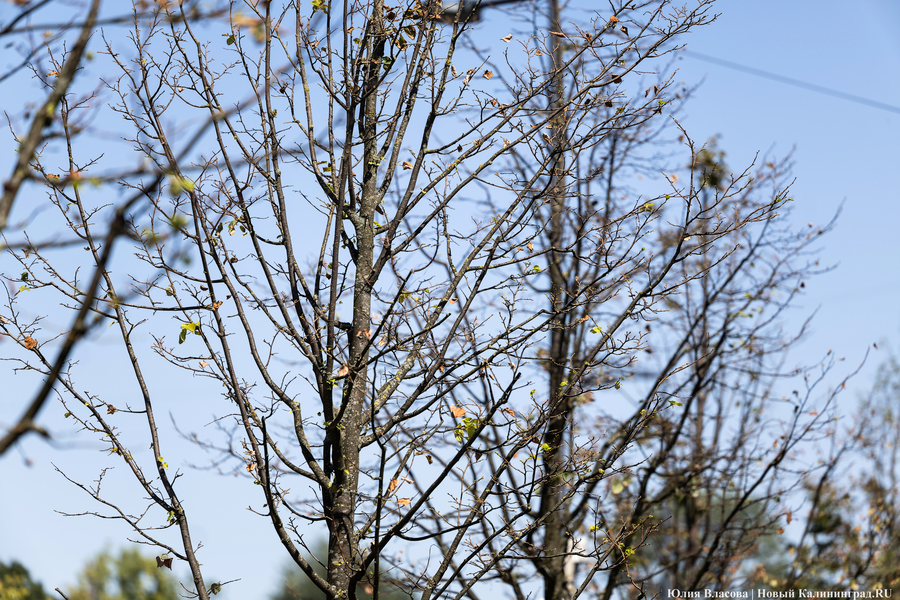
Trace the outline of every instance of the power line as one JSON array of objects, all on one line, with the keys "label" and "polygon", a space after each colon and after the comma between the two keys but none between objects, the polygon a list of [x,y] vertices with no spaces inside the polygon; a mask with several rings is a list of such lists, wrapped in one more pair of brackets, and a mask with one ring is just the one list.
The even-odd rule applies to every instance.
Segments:
[{"label": "power line", "polygon": [[900,114],[900,107],[888,104],[818,85],[747,66],[689,50],[682,50],[682,54],[704,61],[772,80],[818,93],[828,95],[852,102],[865,105],[874,108]]}]

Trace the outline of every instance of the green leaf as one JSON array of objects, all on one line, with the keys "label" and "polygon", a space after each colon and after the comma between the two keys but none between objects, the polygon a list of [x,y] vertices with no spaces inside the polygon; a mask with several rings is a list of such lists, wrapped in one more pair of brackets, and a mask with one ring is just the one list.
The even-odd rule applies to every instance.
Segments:
[{"label": "green leaf", "polygon": [[677,401],[673,400],[669,400],[670,407],[671,406],[679,406],[679,407],[683,406],[683,404]]},{"label": "green leaf", "polygon": [[187,330],[183,328],[179,335],[178,342],[179,344],[183,344],[186,340]]},{"label": "green leaf", "polygon": [[480,424],[479,419],[475,418],[466,417],[458,424],[454,430],[454,436],[458,443],[463,443],[465,437],[470,441],[475,434]]},{"label": "green leaf", "polygon": [[232,34],[225,34],[226,38],[226,44],[229,45],[233,45],[235,42],[235,36]]},{"label": "green leaf", "polygon": [[211,594],[216,595],[221,591],[222,587],[221,583],[215,582],[217,583],[213,583],[210,587],[209,590]]},{"label": "green leaf", "polygon": [[552,448],[546,443],[542,443],[540,447],[540,448],[542,451],[547,452],[551,451]]},{"label": "green leaf", "polygon": [[27,272],[23,272],[21,275],[21,281],[26,282],[29,280],[29,275]]},{"label": "green leaf", "polygon": [[590,332],[595,334],[599,334],[602,333],[602,327],[600,326],[596,326],[592,328],[591,328]]},{"label": "green leaf", "polygon": [[619,390],[621,387],[621,381],[616,381],[615,386],[614,386],[616,390]]},{"label": "green leaf", "polygon": [[168,179],[169,181],[169,191],[172,196],[177,196],[184,191],[191,192],[195,189],[195,183],[191,180],[187,178],[174,175],[170,175]]},{"label": "green leaf", "polygon": [[622,479],[614,479],[611,485],[611,490],[614,495],[621,493],[624,489],[624,485]]}]

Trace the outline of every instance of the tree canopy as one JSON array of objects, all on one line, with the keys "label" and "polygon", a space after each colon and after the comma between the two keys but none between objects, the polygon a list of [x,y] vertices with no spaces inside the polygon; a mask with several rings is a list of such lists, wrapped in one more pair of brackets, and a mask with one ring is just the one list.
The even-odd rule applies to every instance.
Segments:
[{"label": "tree canopy", "polygon": [[[476,7],[450,13],[436,0],[135,2],[130,15],[105,14],[94,0],[59,32],[36,44],[23,24],[57,2],[24,3],[1,34],[16,37],[24,60],[1,81],[20,82],[27,67],[44,101],[14,113],[17,153],[0,206],[6,246],[1,271],[9,286],[0,314],[5,369],[31,377],[34,390],[0,443],[0,453],[31,432],[52,436],[39,422],[42,406],[58,399],[73,427],[103,444],[94,484],[69,479],[98,503],[96,512],[191,571],[191,594],[205,600],[235,581],[211,581],[196,526],[219,497],[186,503],[179,486],[205,451],[216,468],[239,475],[260,495],[255,510],[285,555],[328,600],[384,595],[475,600],[496,592],[515,599],[642,598],[665,589],[726,589],[755,582],[760,574],[744,568],[789,512],[783,504],[821,469],[810,448],[831,434],[837,390],[822,389],[822,370],[787,367],[786,354],[800,333],[783,331],[781,318],[819,270],[813,245],[828,230],[792,227],[790,158],[765,158],[735,169],[714,142],[696,143],[676,118],[691,91],[675,82],[669,59],[688,33],[714,21],[713,1],[637,0],[585,7],[548,0],[497,5],[496,29],[479,29],[492,15]],[[95,562],[77,592],[102,597],[168,597],[170,586],[137,554]],[[128,368],[98,377],[82,348],[99,340],[112,344]],[[116,464],[140,490],[124,500],[111,498],[103,479]],[[218,427],[195,432],[191,411],[199,405]],[[195,444],[197,455],[175,451],[177,434]],[[328,540],[322,553],[307,546],[316,535]],[[40,210],[22,203],[27,190]]]}]

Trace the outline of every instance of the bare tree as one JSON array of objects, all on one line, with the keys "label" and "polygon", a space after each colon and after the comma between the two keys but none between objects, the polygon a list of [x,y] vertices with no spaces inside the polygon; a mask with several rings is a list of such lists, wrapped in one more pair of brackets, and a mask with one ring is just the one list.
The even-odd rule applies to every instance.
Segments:
[{"label": "bare tree", "polygon": [[[6,278],[25,283],[8,297],[0,328],[20,346],[8,363],[55,386],[72,419],[103,440],[153,500],[146,512],[119,506],[94,487],[76,483],[145,540],[190,565],[197,598],[217,593],[222,584],[205,581],[185,510],[170,471],[147,362],[154,353],[209,402],[212,411],[234,426],[220,439],[196,439],[197,445],[222,452],[265,496],[265,514],[287,554],[329,598],[356,597],[358,587],[403,589],[422,598],[477,598],[497,584],[521,600],[538,593],[555,600],[591,593],[635,595],[664,572],[684,587],[725,583],[727,568],[767,523],[745,517],[776,493],[790,450],[821,427],[800,399],[786,417],[764,416],[786,342],[775,330],[779,315],[813,266],[803,262],[810,238],[786,232],[782,214],[789,201],[783,164],[731,176],[683,134],[682,168],[667,169],[667,179],[637,180],[635,165],[653,165],[647,152],[678,92],[667,74],[645,79],[686,32],[712,21],[710,0],[683,7],[666,0],[618,3],[580,23],[565,21],[556,0],[535,7],[534,26],[502,37],[502,54],[480,50],[462,11],[449,19],[438,3],[315,2],[248,2],[232,12],[230,31],[213,34],[192,17],[189,4],[159,3],[147,18],[136,18],[127,38],[104,38],[104,55],[117,75],[102,78],[107,104],[60,99],[59,125],[68,144],[84,110],[122,120],[145,169],[120,181],[135,196],[121,204],[84,185],[52,183],[56,168],[86,176],[107,158],[70,152],[62,168],[35,157],[56,221],[84,246],[63,261],[51,249],[10,247]],[[130,362],[137,393],[116,403],[94,392],[70,361],[48,357],[55,339],[21,303],[44,295],[61,299],[84,320],[111,323]],[[725,509],[703,522],[687,519],[688,533],[661,531],[689,547],[687,557],[674,547],[650,559],[639,550],[660,529],[681,527],[680,505],[695,513],[714,499]],[[324,576],[315,569],[301,534],[316,526],[329,538]],[[116,226],[134,239],[133,256],[110,256]],[[98,283],[85,294],[78,268],[93,267]],[[152,348],[139,344],[142,331],[153,336]]]}]

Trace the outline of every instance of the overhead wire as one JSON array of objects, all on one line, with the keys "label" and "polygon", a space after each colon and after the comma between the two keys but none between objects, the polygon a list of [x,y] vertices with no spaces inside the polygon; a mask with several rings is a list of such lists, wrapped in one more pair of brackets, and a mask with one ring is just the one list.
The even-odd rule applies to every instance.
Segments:
[{"label": "overhead wire", "polygon": [[690,50],[682,50],[681,53],[687,56],[735,70],[740,71],[796,87],[878,109],[900,114],[900,107],[822,86],[752,67],[733,62]]}]

